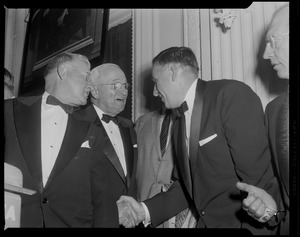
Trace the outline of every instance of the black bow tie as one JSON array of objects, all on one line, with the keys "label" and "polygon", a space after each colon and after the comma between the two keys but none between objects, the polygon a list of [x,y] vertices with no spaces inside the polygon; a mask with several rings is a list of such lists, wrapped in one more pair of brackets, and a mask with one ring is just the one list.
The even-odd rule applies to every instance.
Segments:
[{"label": "black bow tie", "polygon": [[185,100],[181,105],[181,106],[175,109],[172,109],[172,111],[175,116],[176,117],[180,118],[188,109],[188,106]]},{"label": "black bow tie", "polygon": [[66,113],[71,114],[73,113],[74,109],[74,107],[70,105],[64,104],[58,100],[58,99],[51,95],[49,95],[46,101],[46,103],[52,105],[56,105],[61,106],[61,107]]},{"label": "black bow tie", "polygon": [[103,114],[102,119],[104,122],[109,123],[111,121],[112,121],[116,124],[120,123],[119,122],[117,118],[115,117],[109,116],[111,115]]}]

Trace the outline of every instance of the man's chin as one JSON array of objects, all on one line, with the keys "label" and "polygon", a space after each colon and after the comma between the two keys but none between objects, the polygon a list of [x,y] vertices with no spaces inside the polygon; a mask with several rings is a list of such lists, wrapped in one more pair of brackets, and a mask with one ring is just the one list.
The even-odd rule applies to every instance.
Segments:
[{"label": "man's chin", "polygon": [[277,71],[277,74],[278,78],[283,79],[289,79],[289,74],[281,71]]}]

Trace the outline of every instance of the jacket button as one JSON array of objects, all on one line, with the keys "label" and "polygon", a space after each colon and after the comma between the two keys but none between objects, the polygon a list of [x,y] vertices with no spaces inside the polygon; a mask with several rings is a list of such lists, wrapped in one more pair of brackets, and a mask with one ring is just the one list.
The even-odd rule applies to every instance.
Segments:
[{"label": "jacket button", "polygon": [[48,202],[47,198],[44,198],[42,201],[43,204],[47,204]]},{"label": "jacket button", "polygon": [[203,211],[199,214],[202,216],[206,215],[205,214],[205,212]]}]

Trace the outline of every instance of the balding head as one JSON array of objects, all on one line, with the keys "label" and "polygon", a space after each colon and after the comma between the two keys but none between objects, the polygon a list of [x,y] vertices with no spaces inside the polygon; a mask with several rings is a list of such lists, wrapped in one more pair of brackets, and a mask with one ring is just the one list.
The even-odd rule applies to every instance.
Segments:
[{"label": "balding head", "polygon": [[118,65],[110,63],[104,63],[106,64],[102,64],[94,68],[91,72],[90,79],[92,83],[96,85],[99,84],[110,83],[111,79],[110,78],[111,76],[109,75],[117,73],[122,74],[125,76],[123,72]]},{"label": "balding head", "polygon": [[57,98],[63,103],[68,104],[74,106],[80,106],[86,104],[90,89],[89,89],[87,80],[90,72],[90,64],[86,56],[82,55],[65,52],[56,56],[55,56],[47,66],[44,72],[45,82],[45,90],[51,95]]},{"label": "balding head", "polygon": [[280,32],[289,33],[289,5],[287,4],[278,9],[274,14],[268,31],[268,34],[272,34],[273,32],[271,31],[276,30]]},{"label": "balding head", "polygon": [[263,57],[269,60],[274,69],[277,73],[278,77],[284,79],[289,79],[289,5],[285,5],[280,8],[275,12],[273,17],[266,35],[266,44],[265,51]]}]

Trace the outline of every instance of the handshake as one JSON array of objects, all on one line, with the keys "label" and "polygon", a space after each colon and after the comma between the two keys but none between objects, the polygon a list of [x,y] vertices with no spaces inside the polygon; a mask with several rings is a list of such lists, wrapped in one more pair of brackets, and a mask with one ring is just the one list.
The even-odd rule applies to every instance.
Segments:
[{"label": "handshake", "polygon": [[133,228],[143,221],[144,221],[146,216],[144,208],[142,204],[138,202],[133,198],[129,196],[121,196],[119,200],[117,202],[118,211],[119,215],[119,224],[124,226],[126,228]]}]

